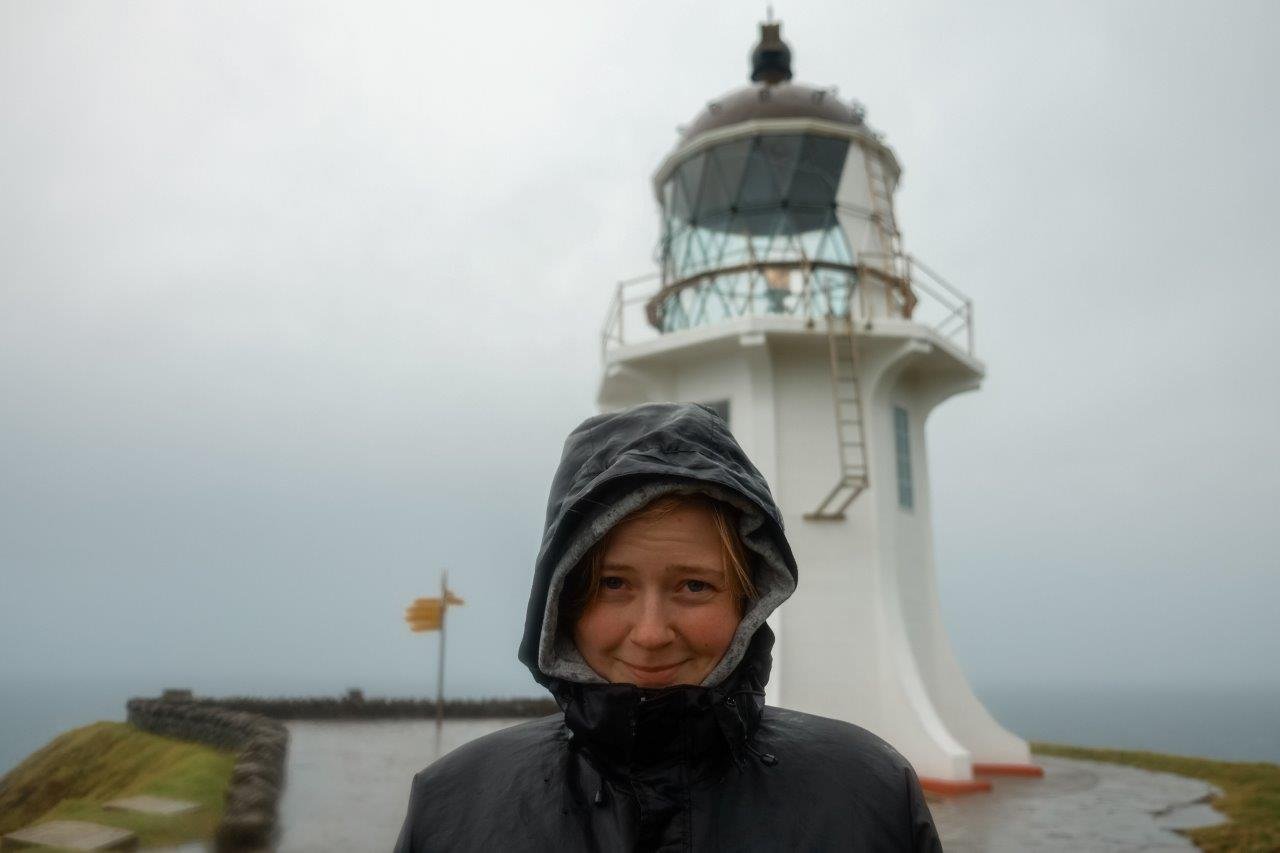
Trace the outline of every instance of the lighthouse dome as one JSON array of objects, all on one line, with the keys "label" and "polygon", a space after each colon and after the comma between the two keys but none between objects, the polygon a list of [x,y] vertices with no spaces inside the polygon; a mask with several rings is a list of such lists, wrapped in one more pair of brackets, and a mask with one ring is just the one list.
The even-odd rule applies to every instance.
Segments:
[{"label": "lighthouse dome", "polygon": [[864,125],[861,106],[840,101],[834,90],[792,82],[791,49],[781,37],[781,23],[770,21],[761,25],[760,39],[750,54],[751,84],[731,91],[710,102],[683,130],[681,142],[686,143],[707,132],[751,120],[809,118],[857,127]]},{"label": "lighthouse dome", "polygon": [[754,83],[731,91],[708,103],[683,130],[681,141],[688,142],[710,131],[757,119],[809,118],[857,127],[865,127],[861,107],[840,100],[833,90],[787,81],[773,83]]}]

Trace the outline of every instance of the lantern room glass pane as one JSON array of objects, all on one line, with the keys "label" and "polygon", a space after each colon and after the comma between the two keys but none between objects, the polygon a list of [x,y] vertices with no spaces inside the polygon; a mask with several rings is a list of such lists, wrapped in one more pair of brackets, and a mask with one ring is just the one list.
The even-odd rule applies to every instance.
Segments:
[{"label": "lantern room glass pane", "polygon": [[[802,299],[798,267],[813,261],[852,264],[853,252],[835,214],[836,193],[850,144],[846,140],[810,134],[761,134],[710,146],[679,165],[660,191],[664,230],[659,249],[665,283],[684,282],[683,289],[664,300],[661,325],[667,332],[753,313],[807,313],[811,316],[847,312],[855,278],[850,270],[815,269],[809,277],[810,296]],[[790,285],[782,286],[785,271],[795,276]]]},{"label": "lantern room glass pane", "polygon": [[737,203],[740,208],[775,207],[779,205],[782,197],[776,181],[774,168],[765,151],[754,145],[749,154],[741,182]]},{"label": "lantern room glass pane", "polygon": [[847,141],[811,135],[805,138],[803,151],[788,189],[787,195],[792,206],[826,208],[833,207],[848,146]]},{"label": "lantern room glass pane", "polygon": [[700,191],[706,154],[699,154],[682,164],[677,172],[688,207],[688,217],[696,221],[698,210],[698,198]]},{"label": "lantern room glass pane", "polygon": [[754,138],[746,138],[724,143],[709,150],[709,154],[715,158],[729,198],[727,206],[732,206],[736,204],[749,154],[755,142]]},{"label": "lantern room glass pane", "polygon": [[731,183],[725,179],[716,150],[713,149],[706,154],[706,163],[703,170],[702,184],[696,216],[697,221],[702,222],[727,216],[728,212],[733,205],[737,186],[737,175]]},{"label": "lantern room glass pane", "polygon": [[804,139],[802,135],[766,135],[757,138],[757,144],[766,161],[772,166],[774,182],[780,199],[788,199],[788,190],[792,177],[796,171]]}]

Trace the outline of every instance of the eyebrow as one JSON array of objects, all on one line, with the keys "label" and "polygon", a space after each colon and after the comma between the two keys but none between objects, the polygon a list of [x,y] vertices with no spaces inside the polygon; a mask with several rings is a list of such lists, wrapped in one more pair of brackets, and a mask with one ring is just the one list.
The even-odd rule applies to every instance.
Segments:
[{"label": "eyebrow", "polygon": [[[678,563],[666,566],[665,571],[669,573],[690,573],[708,576],[721,577],[725,575],[725,570]],[[601,567],[603,571],[626,572],[636,572],[635,568],[629,564],[613,563],[606,563]]]}]

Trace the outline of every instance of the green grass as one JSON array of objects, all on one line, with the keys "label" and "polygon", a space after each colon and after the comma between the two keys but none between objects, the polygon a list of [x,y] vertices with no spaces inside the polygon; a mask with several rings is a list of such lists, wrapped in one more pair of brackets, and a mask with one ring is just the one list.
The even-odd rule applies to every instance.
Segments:
[{"label": "green grass", "polygon": [[1230,762],[1138,751],[1086,748],[1040,743],[1031,746],[1039,754],[1114,763],[1201,779],[1220,788],[1224,794],[1213,799],[1212,805],[1230,819],[1230,823],[1185,831],[1185,835],[1201,849],[1207,851],[1280,851],[1280,764]]},{"label": "green grass", "polygon": [[[143,846],[178,843],[212,837],[222,812],[224,792],[235,761],[235,754],[200,745],[149,734],[123,723],[99,722],[61,734],[0,780],[0,834],[52,819],[84,820],[135,830]],[[104,810],[100,805],[113,799],[141,794],[171,797],[199,803],[199,810],[184,815],[156,816]]]}]

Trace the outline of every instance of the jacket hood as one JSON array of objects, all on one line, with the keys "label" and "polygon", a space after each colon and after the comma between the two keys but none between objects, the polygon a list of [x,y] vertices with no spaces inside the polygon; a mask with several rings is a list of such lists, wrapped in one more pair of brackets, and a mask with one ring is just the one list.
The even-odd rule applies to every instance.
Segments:
[{"label": "jacket hood", "polygon": [[538,682],[555,691],[555,683],[604,684],[604,680],[588,667],[569,637],[560,633],[560,596],[565,580],[589,549],[623,518],[661,496],[674,493],[702,493],[730,504],[739,511],[739,531],[752,559],[753,580],[759,594],[743,616],[728,651],[702,684],[716,687],[742,662],[757,632],[769,635],[753,645],[767,656],[772,637],[764,619],[795,590],[797,566],[784,533],[781,516],[765,480],[734,439],[723,419],[702,404],[645,404],[587,419],[569,434],[550,490],[542,545],[537,558],[519,656]]}]

